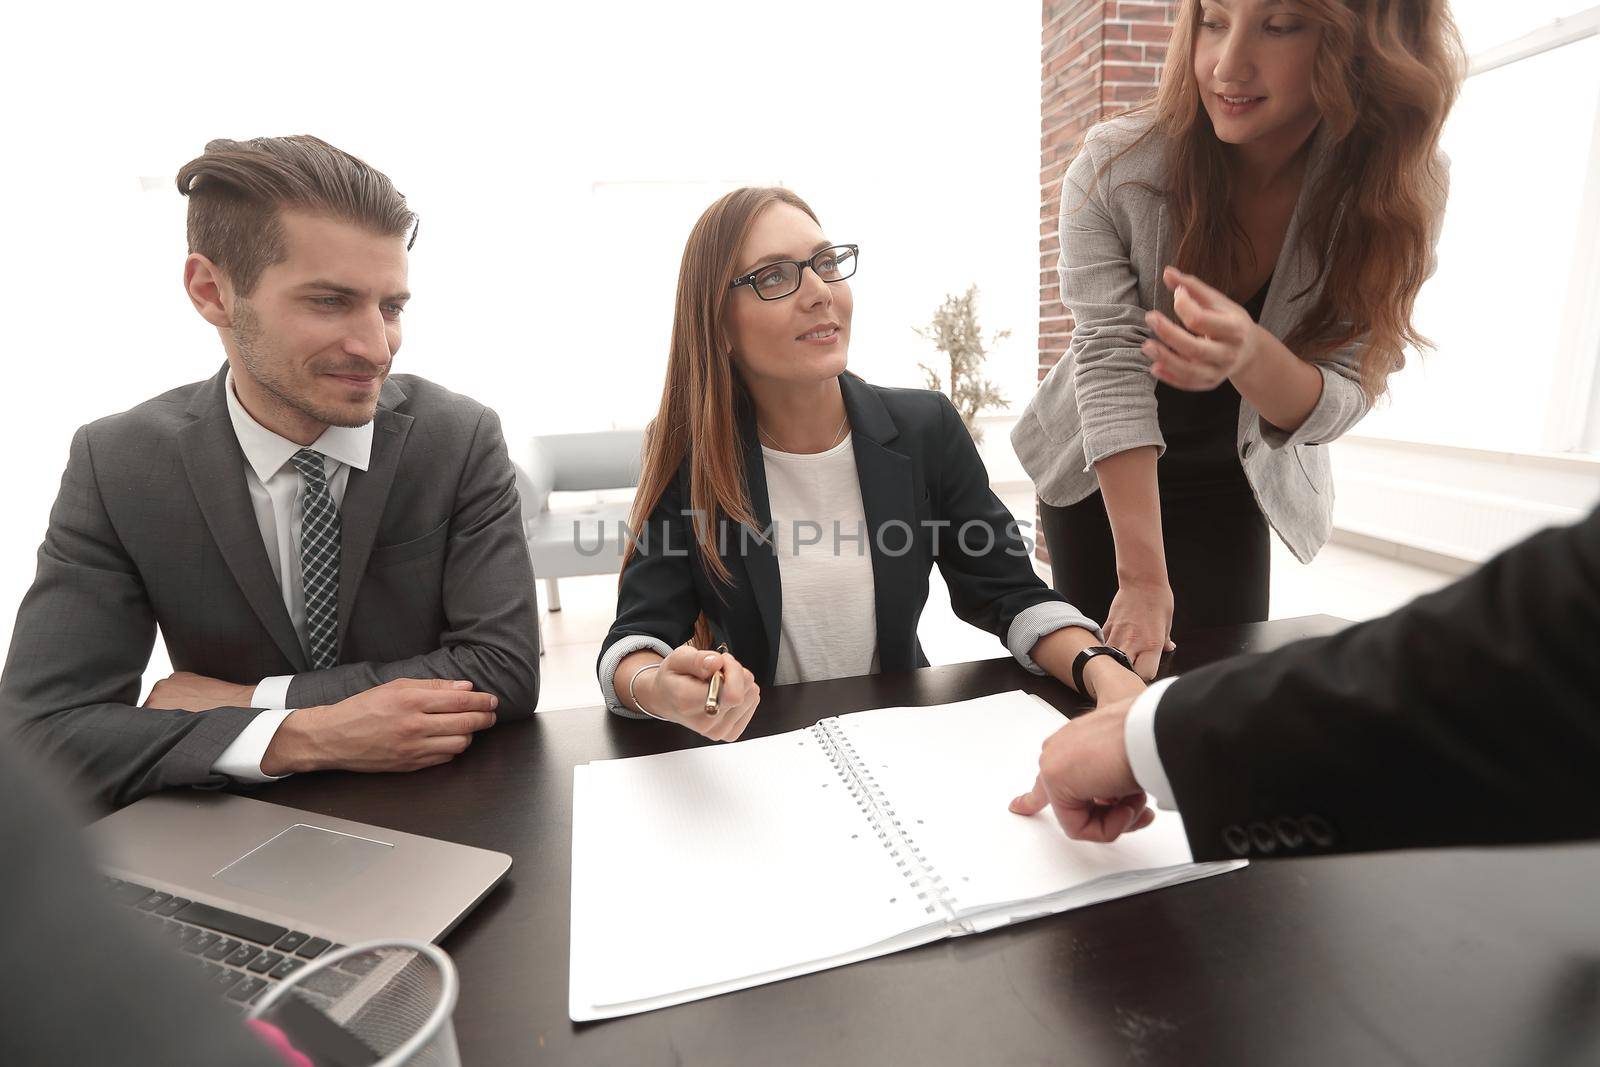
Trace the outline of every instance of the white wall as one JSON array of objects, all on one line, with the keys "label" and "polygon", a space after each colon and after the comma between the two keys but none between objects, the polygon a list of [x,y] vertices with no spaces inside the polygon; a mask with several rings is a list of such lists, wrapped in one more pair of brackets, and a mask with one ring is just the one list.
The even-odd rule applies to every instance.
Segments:
[{"label": "white wall", "polygon": [[[5,208],[0,276],[7,307],[2,336],[11,414],[0,431],[6,454],[30,460],[13,470],[8,521],[0,535],[0,639],[27,584],[73,428],[216,369],[221,349],[180,293],[184,208],[170,177],[212,137],[313,132],[368,159],[393,177],[423,219],[410,277],[415,294],[397,369],[424,374],[495,404],[512,436],[643,424],[659,390],[678,254],[693,217],[722,190],[751,181],[787,183],[814,204],[830,237],[862,245],[851,365],[878,383],[920,385],[915,363],[933,353],[910,329],[926,321],[946,293],[979,284],[985,327],[1012,329],[990,373],[1019,405],[1033,390],[1037,327],[1038,5],[981,5],[959,0],[867,4],[829,0],[803,4],[607,2],[603,4],[535,5],[368,3],[211,6],[167,3],[10,11],[0,90],[11,104],[0,192]],[[604,283],[611,271],[631,284],[625,292]]]},{"label": "white wall", "polygon": [[[1600,37],[1593,37],[1469,78],[1445,132],[1443,146],[1452,159],[1450,198],[1438,252],[1440,266],[1419,297],[1415,321],[1438,347],[1392,378],[1390,397],[1363,423],[1363,433],[1414,441],[1517,452],[1571,447],[1548,439],[1553,397],[1572,384],[1573,362],[1561,359],[1565,319],[1598,299],[1591,293],[1569,292],[1576,258],[1592,254],[1596,235],[1577,225],[1590,181],[1596,106],[1600,98]],[[1561,105],[1529,107],[1529,100],[1557,98]]]}]

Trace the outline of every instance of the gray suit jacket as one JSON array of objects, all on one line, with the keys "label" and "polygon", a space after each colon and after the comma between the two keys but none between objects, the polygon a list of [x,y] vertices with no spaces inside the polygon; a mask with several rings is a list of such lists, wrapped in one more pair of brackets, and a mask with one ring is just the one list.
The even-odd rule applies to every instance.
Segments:
[{"label": "gray suit jacket", "polygon": [[225,368],[210,380],[185,386],[78,430],[40,554],[35,582],[21,604],[0,689],[0,712],[16,725],[22,740],[56,758],[80,778],[79,787],[117,805],[170,786],[227,784],[210,767],[258,710],[226,707],[196,714],[135,707],[158,625],[174,668],[244,684],[292,673],[287,703],[296,709],[333,703],[402,676],[464,678],[501,697],[500,717],[530,716],[538,695],[538,636],[534,584],[511,463],[493,411],[413,375],[390,378],[382,388],[368,471],[352,470],[343,502],[339,608],[339,666],[311,672],[270,565],[248,494],[242,453],[225,407]]},{"label": "gray suit jacket", "polygon": [[[1059,277],[1062,300],[1076,319],[1068,352],[1041,384],[1011,435],[1013,446],[1044,502],[1060,507],[1083,500],[1098,489],[1095,462],[1141,445],[1166,448],[1157,421],[1155,383],[1139,345],[1151,335],[1143,316],[1153,308],[1176,320],[1171,293],[1160,277],[1176,251],[1165,202],[1165,140],[1154,134],[1108,167],[1106,163],[1149,128],[1148,116],[1125,116],[1096,126],[1067,170],[1061,190]],[[1236,442],[1243,469],[1265,517],[1298,559],[1309,563],[1331,533],[1333,490],[1325,445],[1349,430],[1367,413],[1369,403],[1359,384],[1360,339],[1312,363],[1322,373],[1323,389],[1317,405],[1299,428],[1287,434],[1263,420],[1248,401],[1241,402]],[[1282,340],[1316,301],[1321,285],[1314,250],[1305,242],[1305,191],[1291,219],[1260,318],[1261,325]],[[1304,188],[1309,191],[1330,161],[1330,140],[1324,125],[1314,135]]]}]

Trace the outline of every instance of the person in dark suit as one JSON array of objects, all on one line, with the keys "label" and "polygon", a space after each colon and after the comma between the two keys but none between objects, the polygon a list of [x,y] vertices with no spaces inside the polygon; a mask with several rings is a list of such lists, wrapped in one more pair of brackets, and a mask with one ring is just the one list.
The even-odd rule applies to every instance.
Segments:
[{"label": "person in dark suit", "polygon": [[1196,860],[1427,847],[1532,843],[1600,836],[1600,516],[1600,509],[1573,526],[1545,530],[1495,557],[1472,575],[1381,618],[1267,653],[1230,659],[1156,684],[1135,699],[1111,704],[1073,720],[1045,742],[1035,788],[1012,802],[1012,810],[1032,816],[1049,804],[1069,837],[1106,842],[1149,823],[1148,793],[1176,805]]},{"label": "person in dark suit", "polygon": [[[415,219],[387,176],[313,136],[213,142],[178,174],[178,190],[189,197],[186,292],[200,316],[218,330],[228,363],[212,376],[81,428],[75,436],[31,588],[20,607],[0,688],[0,713],[18,725],[21,738],[75,772],[81,788],[117,805],[166,787],[260,781],[307,769],[405,771],[447,761],[499,715],[530,715],[538,696],[538,643],[534,585],[511,462],[494,412],[418,377],[391,375],[407,293],[407,250]],[[138,707],[141,682],[158,625],[175,671]]]},{"label": "person in dark suit", "polygon": [[[1102,701],[1144,688],[1130,669],[1101,647],[1097,626],[1038,580],[1017,524],[993,493],[973,442],[950,400],[937,391],[876,388],[846,371],[857,247],[830,242],[804,200],[781,188],[745,188],[722,197],[697,222],[684,253],[665,392],[649,432],[628,551],[619,582],[617,617],[602,647],[597,672],[608,706],[618,713],[670,719],[716,740],[734,741],[751,721],[763,686],[926,666],[916,633],[932,567],[939,566],[958,616],[999,636],[1025,668],[1069,680]],[[722,672],[721,702],[707,711],[708,679]]]},{"label": "person in dark suit", "polygon": [[136,911],[115,906],[99,888],[104,879],[92,869],[70,805],[21,754],[0,724],[0,841],[5,842],[5,862],[0,867],[0,913],[7,917],[6,935],[0,938],[0,996],[6,1023],[0,1027],[0,1063],[45,1065],[114,1063],[128,1067],[175,1067],[182,1064],[223,1063],[245,1067],[283,1067],[283,1061],[246,1028],[241,1014],[204,983],[199,968],[180,960],[173,949],[146,936],[132,921]]}]

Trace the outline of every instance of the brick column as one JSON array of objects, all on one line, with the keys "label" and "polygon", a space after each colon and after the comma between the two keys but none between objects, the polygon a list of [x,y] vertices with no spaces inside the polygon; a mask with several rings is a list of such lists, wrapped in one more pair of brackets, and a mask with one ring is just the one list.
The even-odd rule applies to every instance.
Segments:
[{"label": "brick column", "polygon": [[[1124,0],[1042,0],[1040,284],[1038,381],[1042,381],[1066,350],[1074,324],[1070,314],[1061,303],[1057,276],[1059,191],[1061,179],[1086,130],[1147,97],[1157,85],[1178,0],[1131,2]],[[1037,524],[1037,558],[1048,564],[1050,554]]]}]

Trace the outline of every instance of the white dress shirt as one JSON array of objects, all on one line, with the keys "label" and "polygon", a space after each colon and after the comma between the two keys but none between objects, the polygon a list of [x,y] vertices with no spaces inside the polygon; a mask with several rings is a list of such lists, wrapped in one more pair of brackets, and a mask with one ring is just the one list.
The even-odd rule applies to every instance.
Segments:
[{"label": "white dress shirt", "polygon": [[[237,399],[230,371],[225,391],[230,418],[246,461],[244,476],[265,549],[292,623],[303,648],[309,651],[301,567],[302,479],[289,460],[303,447],[258,424]],[[260,763],[276,731],[291,711],[286,705],[292,675],[264,679],[256,686],[250,706],[267,709],[250,722],[213,763],[213,771],[246,781],[266,781],[274,778],[261,772]],[[356,428],[330,427],[309,447],[322,455],[330,494],[336,506],[341,506],[351,467],[365,471],[370,461],[373,422]]]},{"label": "white dress shirt", "polygon": [[1134,701],[1125,720],[1124,740],[1130,766],[1136,781],[1159,807],[1169,810],[1177,810],[1176,802],[1158,750],[1155,730],[1155,718],[1161,696],[1176,678],[1170,677],[1155,682],[1142,692]]}]

